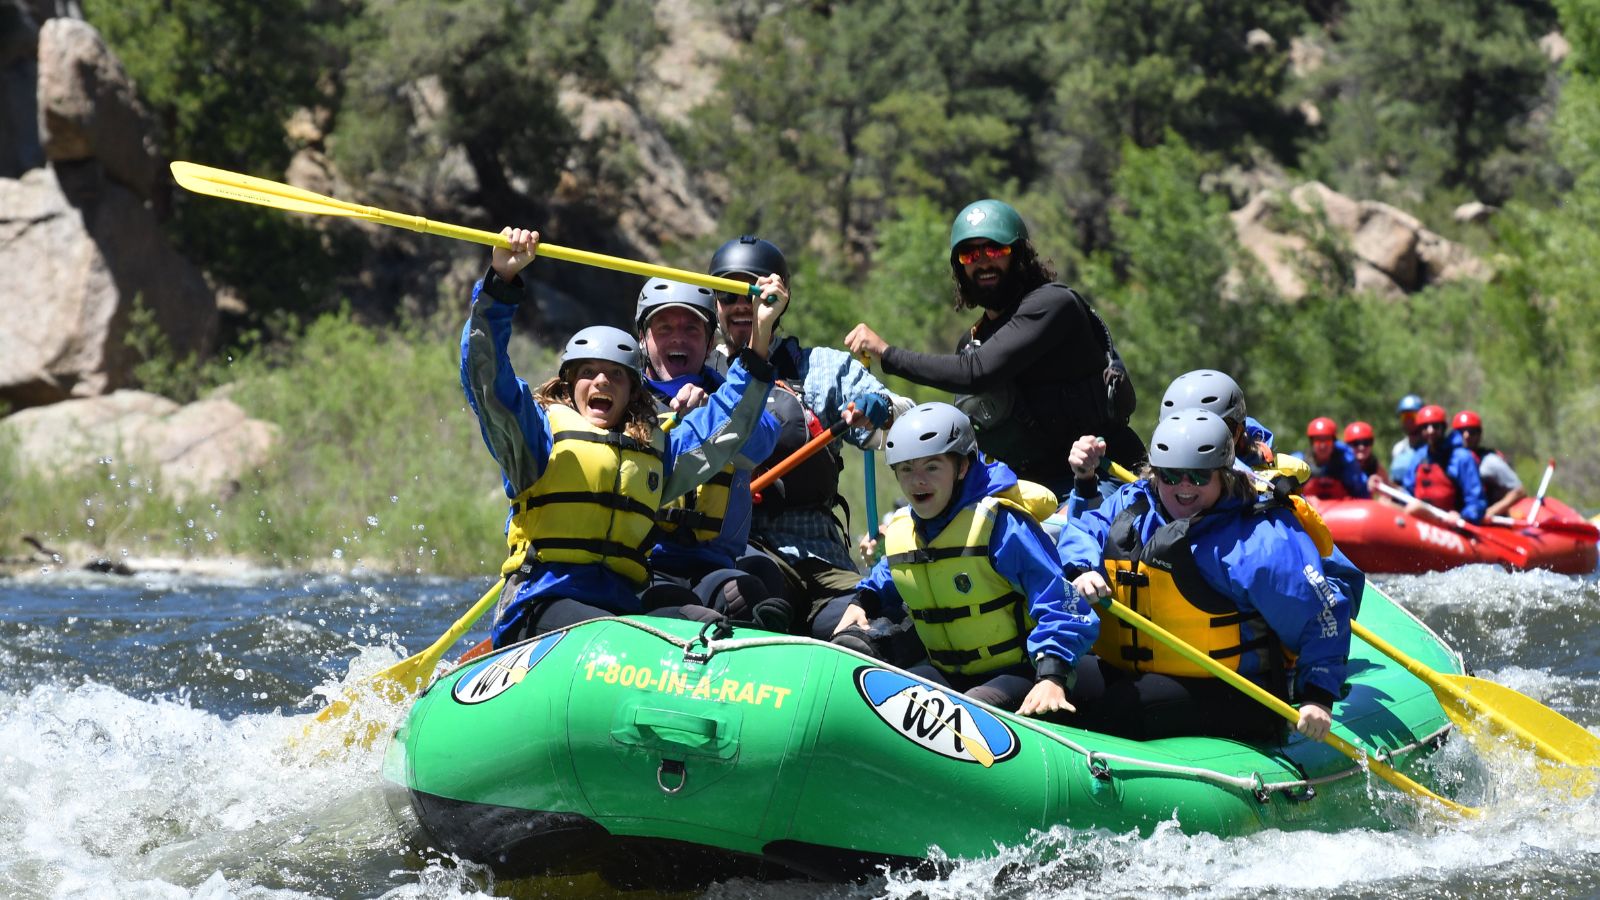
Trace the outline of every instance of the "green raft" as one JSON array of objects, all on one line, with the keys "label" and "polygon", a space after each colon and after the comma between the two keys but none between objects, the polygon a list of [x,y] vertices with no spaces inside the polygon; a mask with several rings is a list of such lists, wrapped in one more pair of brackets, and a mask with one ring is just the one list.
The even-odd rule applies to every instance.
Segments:
[{"label": "green raft", "polygon": [[[709,644],[696,623],[642,617],[595,620],[504,649],[449,672],[420,697],[386,753],[384,777],[418,843],[487,865],[503,876],[593,871],[622,884],[677,884],[733,875],[793,873],[832,881],[857,877],[879,866],[915,864],[937,853],[956,858],[986,857],[1053,827],[1145,832],[1174,818],[1185,831],[1237,836],[1262,829],[1383,827],[1386,808],[1407,803],[1332,748],[1291,735],[1283,744],[1256,745],[1209,737],[1135,742],[1002,713],[830,644],[748,630]],[[1336,707],[1337,733],[1426,783],[1423,759],[1441,744],[1451,725],[1429,687],[1357,638],[1349,663],[1350,694]],[[1435,671],[1461,673],[1461,658],[1423,624],[1369,585],[1358,616],[1365,625]]]}]

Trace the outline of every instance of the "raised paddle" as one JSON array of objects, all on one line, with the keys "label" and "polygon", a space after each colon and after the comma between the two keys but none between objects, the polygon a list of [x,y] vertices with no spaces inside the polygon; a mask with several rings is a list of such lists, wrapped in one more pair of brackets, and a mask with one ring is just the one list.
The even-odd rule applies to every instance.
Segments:
[{"label": "raised paddle", "polygon": [[[808,442],[752,481],[750,487],[752,494],[759,493],[802,462],[835,439],[849,427],[842,417],[826,430],[811,438]],[[855,405],[851,402],[845,409],[853,410]]]},{"label": "raised paddle", "polygon": [[[425,218],[339,200],[289,185],[260,178],[183,161],[175,161],[169,166],[177,183],[192,192],[299,213],[350,218],[506,249],[509,243],[497,233],[432,221]],[[540,242],[538,249],[539,256],[651,277],[658,277],[737,295],[760,296],[761,287],[740,281]]]},{"label": "raised paddle", "polygon": [[[1097,606],[1110,612],[1125,622],[1165,644],[1180,655],[1264,705],[1290,722],[1298,723],[1299,712],[1284,701],[1203,653],[1153,622],[1110,597],[1097,600]],[[1330,731],[1323,740],[1343,754],[1360,764],[1384,781],[1413,796],[1436,802],[1446,809],[1465,817],[1474,817],[1480,814],[1477,809],[1459,804],[1435,793]]]},{"label": "raised paddle", "polygon": [[1536,518],[1542,504],[1552,478],[1555,467],[1555,459],[1551,458],[1548,462],[1534,500],[1530,507],[1526,520],[1528,524],[1536,524]]},{"label": "raised paddle", "polygon": [[1510,688],[1470,676],[1441,673],[1408,656],[1352,618],[1352,633],[1405,668],[1430,688],[1447,714],[1471,739],[1509,737],[1534,751],[1541,759],[1571,766],[1600,767],[1600,741],[1586,729],[1539,702]]},{"label": "raised paddle", "polygon": [[[503,578],[492,587],[437,640],[424,650],[381,671],[367,679],[359,690],[392,703],[397,703],[417,693],[429,683],[439,662],[447,651],[463,636],[494,606],[499,597],[504,584]],[[345,717],[361,699],[357,692],[347,692],[345,696],[335,701],[316,715],[316,723],[329,723]],[[369,746],[378,733],[375,727],[359,727],[359,714],[346,736],[346,743]]]}]

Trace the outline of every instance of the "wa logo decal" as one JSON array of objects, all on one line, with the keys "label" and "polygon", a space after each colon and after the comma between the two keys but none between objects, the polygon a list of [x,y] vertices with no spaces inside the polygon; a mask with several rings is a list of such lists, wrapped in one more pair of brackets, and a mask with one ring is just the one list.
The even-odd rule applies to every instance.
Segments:
[{"label": "wa logo decal", "polygon": [[521,682],[529,671],[553,649],[565,635],[564,631],[548,635],[529,645],[507,650],[489,657],[478,663],[462,675],[452,690],[452,697],[458,702],[469,705],[485,702],[498,696]]},{"label": "wa logo decal", "polygon": [[881,720],[908,740],[928,750],[953,760],[977,763],[987,768],[1015,756],[1019,749],[1018,738],[1006,723],[988,711],[950,691],[902,674],[865,665],[856,671],[854,680],[859,693]]}]

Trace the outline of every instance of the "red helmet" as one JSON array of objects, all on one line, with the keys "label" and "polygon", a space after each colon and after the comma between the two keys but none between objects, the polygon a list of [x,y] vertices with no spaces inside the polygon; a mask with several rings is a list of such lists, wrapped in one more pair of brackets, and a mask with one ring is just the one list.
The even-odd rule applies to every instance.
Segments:
[{"label": "red helmet", "polygon": [[1430,424],[1446,424],[1448,415],[1443,407],[1435,404],[1424,405],[1417,413],[1413,424],[1418,427]]},{"label": "red helmet", "polygon": [[1307,436],[1313,438],[1326,438],[1333,439],[1337,431],[1337,426],[1334,420],[1328,417],[1319,417],[1312,420],[1307,427]]},{"label": "red helmet", "polygon": [[1349,443],[1362,440],[1373,440],[1374,432],[1372,426],[1364,421],[1354,421],[1344,428],[1343,438],[1345,442]]},{"label": "red helmet", "polygon": [[1474,428],[1481,429],[1482,425],[1481,419],[1477,413],[1471,410],[1461,410],[1451,421],[1451,426],[1452,430],[1457,430],[1467,428]]}]

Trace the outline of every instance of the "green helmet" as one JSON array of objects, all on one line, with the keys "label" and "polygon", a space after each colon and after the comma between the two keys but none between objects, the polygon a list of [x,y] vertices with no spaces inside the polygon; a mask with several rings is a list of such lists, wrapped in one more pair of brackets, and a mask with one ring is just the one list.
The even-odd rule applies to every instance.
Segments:
[{"label": "green helmet", "polygon": [[1027,228],[1020,215],[1013,207],[1001,201],[993,199],[983,199],[968,205],[956,217],[951,227],[950,248],[952,253],[961,242],[974,239],[986,239],[1002,245],[1010,245],[1028,238]]}]

